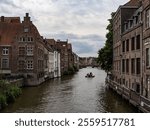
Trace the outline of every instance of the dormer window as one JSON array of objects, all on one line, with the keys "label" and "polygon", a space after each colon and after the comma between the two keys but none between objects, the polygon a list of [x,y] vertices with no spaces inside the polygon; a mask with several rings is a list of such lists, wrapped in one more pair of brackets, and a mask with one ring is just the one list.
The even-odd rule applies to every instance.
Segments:
[{"label": "dormer window", "polygon": [[125,22],[125,29],[128,30],[128,24],[129,23]]},{"label": "dormer window", "polygon": [[133,20],[131,18],[130,23],[130,27],[134,26],[133,25]]},{"label": "dormer window", "polygon": [[6,47],[2,49],[2,55],[8,55],[9,53],[9,49]]},{"label": "dormer window", "polygon": [[135,24],[138,24],[138,16],[135,16]]}]

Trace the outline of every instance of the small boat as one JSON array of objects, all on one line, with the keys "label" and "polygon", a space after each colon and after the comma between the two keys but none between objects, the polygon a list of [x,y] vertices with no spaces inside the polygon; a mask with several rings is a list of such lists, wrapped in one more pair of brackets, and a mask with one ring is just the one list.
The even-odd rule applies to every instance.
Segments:
[{"label": "small boat", "polygon": [[95,76],[94,75],[90,76],[85,75],[87,76],[84,77],[89,78],[94,78]]},{"label": "small boat", "polygon": [[84,77],[89,78],[94,78],[96,76],[94,75],[90,72],[91,73],[89,73]]}]

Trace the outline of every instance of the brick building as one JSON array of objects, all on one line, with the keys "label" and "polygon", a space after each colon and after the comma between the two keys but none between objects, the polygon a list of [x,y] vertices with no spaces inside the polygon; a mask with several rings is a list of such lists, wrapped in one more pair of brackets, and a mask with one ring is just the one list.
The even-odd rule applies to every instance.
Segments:
[{"label": "brick building", "polygon": [[144,66],[143,71],[144,69],[143,78],[143,91],[142,93],[144,97],[149,99],[150,101],[150,1],[148,0],[143,0],[143,7],[142,5],[143,9],[143,64]]},{"label": "brick building", "polygon": [[12,17],[6,17],[2,16],[1,18],[0,25],[0,50],[1,68],[0,73],[4,75],[14,75],[12,76],[20,75],[24,76],[26,85],[36,85],[42,83],[44,80],[44,49],[43,40],[40,35],[37,29],[31,21],[28,13],[26,13],[26,15],[23,20],[21,24],[20,19],[21,18],[16,17],[10,18]]},{"label": "brick building", "polygon": [[[67,41],[59,41],[61,40],[56,41],[53,39],[43,39],[43,37],[39,34],[38,30],[35,25],[31,21],[28,13],[26,13],[26,15],[21,23],[20,18],[21,17],[7,17],[1,16],[0,19],[0,74],[1,75],[5,78],[9,78],[20,77],[18,76],[24,77],[25,85],[30,86],[37,85],[43,82],[47,79],[52,78],[59,77],[66,72],[66,74],[69,70],[69,67],[73,67],[75,63],[78,66],[78,59],[73,57],[74,56],[72,50],[72,45],[68,43],[68,39]],[[76,59],[76,60],[74,63],[74,59]]]},{"label": "brick building", "polygon": [[68,47],[68,39],[67,41],[63,41],[57,40],[56,42],[58,50],[59,50],[60,54],[60,60],[61,74],[62,75],[68,71],[69,67],[69,62]]},{"label": "brick building", "polygon": [[68,66],[69,68],[73,68],[74,65],[73,62],[74,64],[73,59],[72,46],[70,43],[69,43],[68,46]]},{"label": "brick building", "polygon": [[130,0],[129,2],[124,5],[119,7],[115,14],[113,18],[113,64],[112,79],[111,86],[116,90],[118,94],[120,94],[125,98],[129,100],[130,102],[136,106],[140,106],[138,107],[145,112],[150,111],[150,106],[149,108],[150,102],[150,73],[149,69],[150,53],[149,48],[150,40],[150,1],[148,0]]}]

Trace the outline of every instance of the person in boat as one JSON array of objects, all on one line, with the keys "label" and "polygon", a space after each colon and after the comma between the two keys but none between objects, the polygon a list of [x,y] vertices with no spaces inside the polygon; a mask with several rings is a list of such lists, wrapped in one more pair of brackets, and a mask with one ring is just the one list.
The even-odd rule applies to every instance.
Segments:
[{"label": "person in boat", "polygon": [[93,73],[91,71],[89,75],[91,77],[93,77]]},{"label": "person in boat", "polygon": [[91,74],[87,73],[87,77],[91,76],[89,75]]}]

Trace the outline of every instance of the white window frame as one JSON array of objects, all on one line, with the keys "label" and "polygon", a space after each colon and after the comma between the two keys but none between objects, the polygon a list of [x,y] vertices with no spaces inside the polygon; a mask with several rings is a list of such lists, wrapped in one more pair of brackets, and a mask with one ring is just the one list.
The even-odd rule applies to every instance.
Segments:
[{"label": "white window frame", "polygon": [[2,50],[2,55],[9,55],[9,48],[8,47],[4,47]]},{"label": "white window frame", "polygon": [[33,46],[27,46],[27,55],[28,55],[32,56],[33,54]]}]

